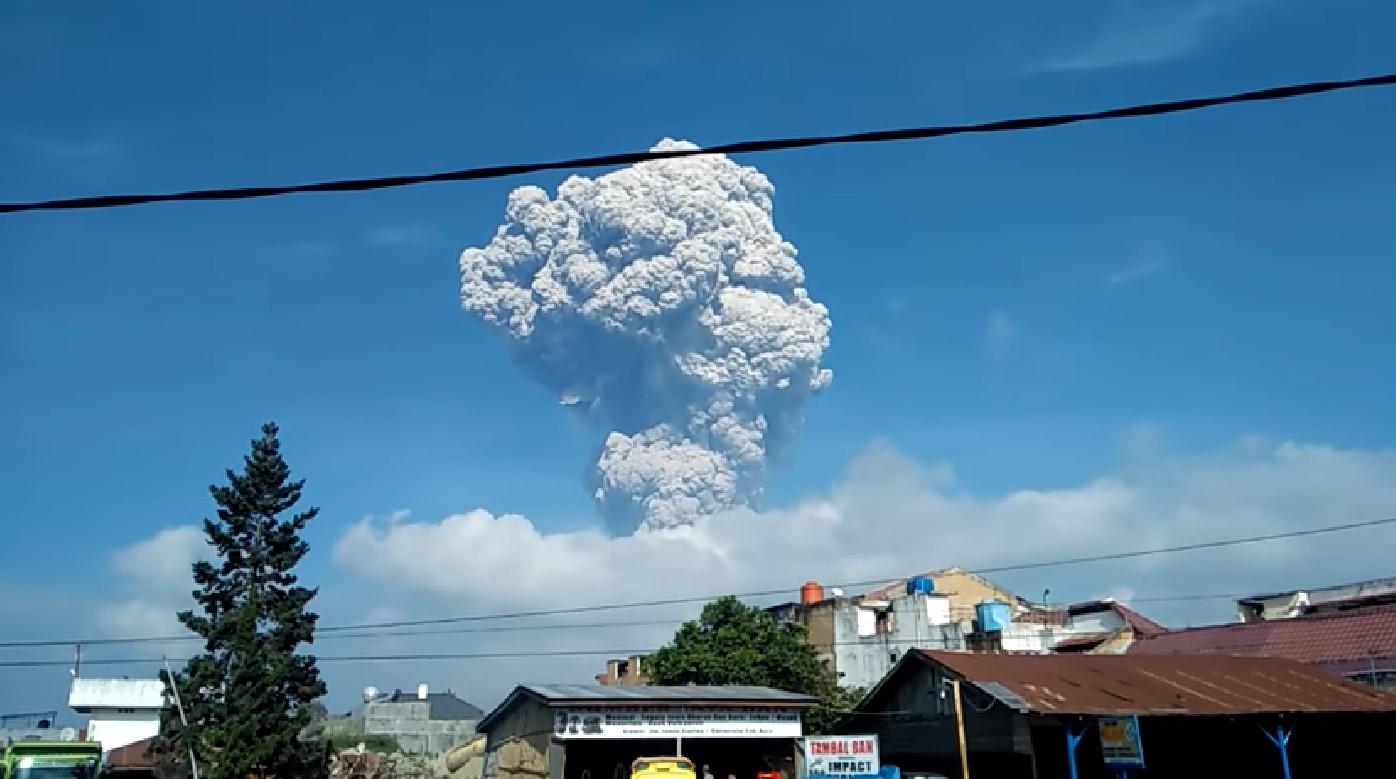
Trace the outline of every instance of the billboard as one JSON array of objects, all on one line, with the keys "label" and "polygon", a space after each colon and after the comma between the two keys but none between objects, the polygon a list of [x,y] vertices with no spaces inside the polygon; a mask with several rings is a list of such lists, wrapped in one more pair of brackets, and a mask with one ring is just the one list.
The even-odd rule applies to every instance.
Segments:
[{"label": "billboard", "polygon": [[1143,767],[1144,761],[1137,717],[1102,717],[1097,719],[1097,724],[1104,762],[1107,766],[1126,767]]},{"label": "billboard", "polygon": [[876,776],[881,771],[877,735],[851,735],[847,736],[813,736],[804,738],[804,749],[807,775],[811,777],[836,777],[841,778]]},{"label": "billboard", "polygon": [[590,708],[578,707],[554,710],[554,736],[559,739],[744,738],[799,738],[803,734],[800,709],[774,708],[602,707]]}]

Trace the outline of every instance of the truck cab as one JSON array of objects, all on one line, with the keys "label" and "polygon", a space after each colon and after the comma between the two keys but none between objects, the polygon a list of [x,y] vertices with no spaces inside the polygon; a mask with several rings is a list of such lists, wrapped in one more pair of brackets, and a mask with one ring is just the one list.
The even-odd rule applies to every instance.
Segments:
[{"label": "truck cab", "polygon": [[102,757],[101,743],[86,741],[14,741],[5,748],[3,760],[0,760],[0,779],[94,779],[98,778]]}]

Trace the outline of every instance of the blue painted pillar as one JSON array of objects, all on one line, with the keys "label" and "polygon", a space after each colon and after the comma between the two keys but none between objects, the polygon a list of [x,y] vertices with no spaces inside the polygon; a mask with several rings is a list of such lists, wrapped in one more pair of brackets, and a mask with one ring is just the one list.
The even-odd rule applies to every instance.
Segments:
[{"label": "blue painted pillar", "polygon": [[1292,724],[1287,731],[1282,725],[1276,725],[1273,734],[1262,726],[1262,730],[1268,739],[1279,749],[1280,753],[1283,779],[1291,779],[1291,772],[1288,751],[1288,745],[1293,729]]},{"label": "blue painted pillar", "polygon": [[1069,725],[1066,730],[1066,736],[1068,752],[1068,756],[1069,775],[1071,779],[1078,779],[1078,772],[1076,754],[1077,747],[1084,736],[1086,731],[1084,724],[1078,731],[1074,732]]}]

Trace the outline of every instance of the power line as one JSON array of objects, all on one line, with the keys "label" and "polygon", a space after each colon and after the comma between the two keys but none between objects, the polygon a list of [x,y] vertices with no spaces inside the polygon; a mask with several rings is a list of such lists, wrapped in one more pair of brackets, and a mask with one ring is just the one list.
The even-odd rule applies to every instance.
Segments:
[{"label": "power line", "polygon": [[[614,656],[652,653],[655,649],[587,649],[583,650],[533,650],[469,653],[316,656],[316,662],[365,662],[419,660],[473,660],[548,657]],[[0,668],[61,667],[71,666],[71,660],[54,659],[50,660],[32,660],[0,661]],[[162,662],[162,658],[84,659],[83,665],[126,665],[156,663]],[[187,659],[170,658],[171,662],[187,662]]]},{"label": "power line", "polygon": [[[625,648],[615,649],[519,650],[489,652],[376,654],[315,656],[318,663],[357,662],[475,660],[578,657],[647,655],[656,652],[657,648]],[[943,636],[915,638],[867,637],[861,639],[827,642],[814,646],[857,646],[890,648],[894,647],[958,649],[963,645],[962,640]],[[1096,638],[1101,634],[1047,627],[1041,630],[1031,630],[1027,635],[1010,637],[1014,639],[1041,638],[1055,639]],[[67,667],[73,663],[70,659],[39,659],[31,660],[0,661],[0,668]],[[163,658],[119,658],[84,660],[84,665],[127,665],[161,663]],[[1262,638],[1252,641],[1227,643],[1228,650],[1261,650],[1270,645]],[[186,662],[186,659],[172,659],[172,662]]]},{"label": "power line", "polygon": [[1222,105],[1287,99],[1336,91],[1396,84],[1396,73],[1354,79],[1303,83],[1225,95],[1145,104],[1088,112],[1014,118],[980,123],[877,130],[843,134],[742,141],[696,150],[684,149],[617,153],[544,162],[519,163],[431,173],[327,181],[288,185],[218,188],[166,193],[107,195],[0,204],[0,213],[29,211],[109,208],[161,202],[228,200],[272,197],[298,193],[355,192],[441,182],[486,180],[547,171],[613,166],[709,154],[750,154],[822,146],[919,140],[966,134],[1012,132],[1111,119],[1144,117],[1198,110]]},{"label": "power line", "polygon": [[[1327,534],[1396,524],[1396,516],[1384,518],[1266,534],[1120,552],[972,569],[966,573],[983,575],[1094,563],[1206,550]],[[541,617],[710,602],[720,597],[754,598],[790,594],[789,586],[772,589],[631,602],[557,608],[553,609],[334,626],[319,629],[319,633],[392,629],[394,628]],[[177,636],[18,641],[0,642],[0,648],[147,643],[191,640],[189,636]],[[847,588],[884,586],[903,577],[890,577],[830,585]],[[1159,596],[1155,601],[1179,599],[1223,599],[1231,595]],[[548,625],[545,629],[585,628],[585,625],[557,623]],[[514,627],[520,630],[543,628],[539,626],[495,626]],[[617,623],[601,623],[595,626],[618,626]],[[494,632],[488,628],[478,632]]]}]

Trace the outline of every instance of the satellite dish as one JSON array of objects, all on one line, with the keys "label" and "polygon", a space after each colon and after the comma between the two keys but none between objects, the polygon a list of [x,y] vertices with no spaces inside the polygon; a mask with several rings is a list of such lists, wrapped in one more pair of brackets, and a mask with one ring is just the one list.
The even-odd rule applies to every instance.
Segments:
[{"label": "satellite dish", "polygon": [[379,697],[380,691],[375,686],[368,686],[363,689],[362,698],[365,703],[374,701]]},{"label": "satellite dish", "polygon": [[77,738],[77,730],[72,727],[65,727],[60,731],[59,738],[62,741],[75,741]]}]

